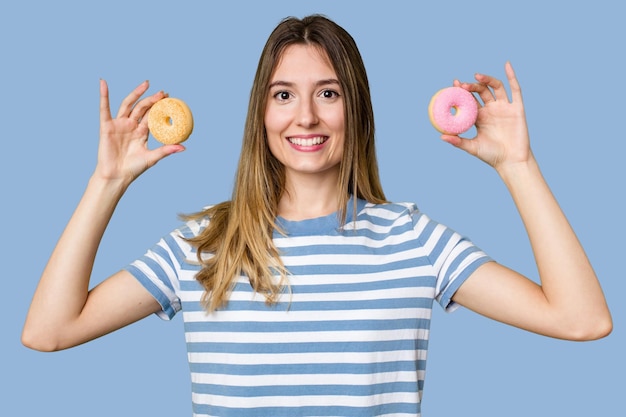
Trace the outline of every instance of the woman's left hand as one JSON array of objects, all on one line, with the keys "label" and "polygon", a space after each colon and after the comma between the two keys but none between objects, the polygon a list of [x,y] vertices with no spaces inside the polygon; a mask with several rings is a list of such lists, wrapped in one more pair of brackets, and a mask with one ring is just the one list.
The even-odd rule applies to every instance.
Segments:
[{"label": "woman's left hand", "polygon": [[479,96],[481,100],[477,99],[479,108],[476,123],[477,135],[472,139],[464,138],[445,134],[441,136],[443,140],[477,157],[498,170],[509,164],[528,162],[533,157],[530,147],[529,138],[521,91],[520,87],[511,64],[507,62],[504,67],[511,91],[511,101],[509,99],[503,82],[493,77],[482,74],[475,74],[476,83],[465,83],[455,80],[453,84]]},{"label": "woman's left hand", "polygon": [[612,331],[612,319],[601,286],[581,244],[542,175],[531,151],[521,91],[511,65],[507,62],[505,69],[511,92],[511,101],[501,81],[489,76],[476,74],[477,83],[453,83],[476,95],[480,105],[476,124],[477,134],[473,140],[443,134],[442,139],[481,159],[495,168],[509,191],[526,229],[537,267],[540,284],[496,262],[489,262],[476,269],[454,294],[454,301],[485,316],[537,333],[569,340],[591,340],[606,336]]}]

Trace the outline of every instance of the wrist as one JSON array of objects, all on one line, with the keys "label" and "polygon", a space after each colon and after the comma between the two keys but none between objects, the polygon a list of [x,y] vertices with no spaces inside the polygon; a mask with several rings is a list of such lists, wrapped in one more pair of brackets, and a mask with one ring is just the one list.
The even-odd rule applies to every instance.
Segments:
[{"label": "wrist", "polygon": [[508,185],[527,178],[531,178],[537,174],[541,175],[537,161],[531,153],[526,160],[501,164],[495,167],[496,171],[503,181]]},{"label": "wrist", "polygon": [[131,182],[120,178],[110,178],[100,175],[95,171],[90,178],[87,187],[96,193],[104,196],[108,196],[117,199],[121,198],[129,186]]}]

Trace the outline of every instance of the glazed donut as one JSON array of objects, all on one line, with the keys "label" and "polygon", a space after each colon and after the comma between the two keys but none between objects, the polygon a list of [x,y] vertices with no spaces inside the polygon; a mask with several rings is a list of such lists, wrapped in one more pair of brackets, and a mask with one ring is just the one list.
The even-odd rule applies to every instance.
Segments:
[{"label": "glazed donut", "polygon": [[466,90],[460,87],[449,87],[440,90],[432,97],[428,108],[429,116],[432,125],[440,132],[444,134],[457,135],[466,131],[476,122],[478,107],[476,100],[472,94]]},{"label": "glazed donut", "polygon": [[193,129],[193,118],[190,110],[186,103],[179,99],[167,97],[160,100],[152,106],[148,114],[148,126],[150,131],[156,140],[164,144],[176,144],[184,142],[190,135]]}]

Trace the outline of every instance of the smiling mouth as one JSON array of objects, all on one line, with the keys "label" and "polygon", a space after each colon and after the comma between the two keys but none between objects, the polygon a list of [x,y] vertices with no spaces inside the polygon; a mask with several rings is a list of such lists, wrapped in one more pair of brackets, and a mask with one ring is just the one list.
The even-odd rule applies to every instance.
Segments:
[{"label": "smiling mouth", "polygon": [[318,136],[316,137],[308,138],[292,137],[288,137],[287,140],[292,144],[299,146],[314,146],[322,144],[330,138],[327,136]]}]

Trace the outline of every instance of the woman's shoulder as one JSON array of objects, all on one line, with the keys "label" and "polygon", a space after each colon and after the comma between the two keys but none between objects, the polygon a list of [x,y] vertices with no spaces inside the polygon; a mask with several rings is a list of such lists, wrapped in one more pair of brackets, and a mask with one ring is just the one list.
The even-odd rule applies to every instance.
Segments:
[{"label": "woman's shoulder", "polygon": [[363,202],[359,211],[359,216],[380,217],[388,219],[397,218],[407,216],[411,217],[420,214],[418,207],[414,202],[397,202],[375,203]]},{"label": "woman's shoulder", "polygon": [[[423,214],[415,203],[411,202],[396,202],[374,203],[359,201],[356,219],[354,226],[358,228],[362,227],[379,230],[393,230],[398,231],[398,225],[402,228],[411,228],[416,225],[425,221],[428,222],[428,217]],[[348,216],[348,225],[352,216]]]},{"label": "woman's shoulder", "polygon": [[205,205],[198,211],[191,213],[178,215],[182,223],[172,232],[178,235],[182,236],[186,238],[191,238],[199,235],[209,224],[217,206],[219,205]]}]

